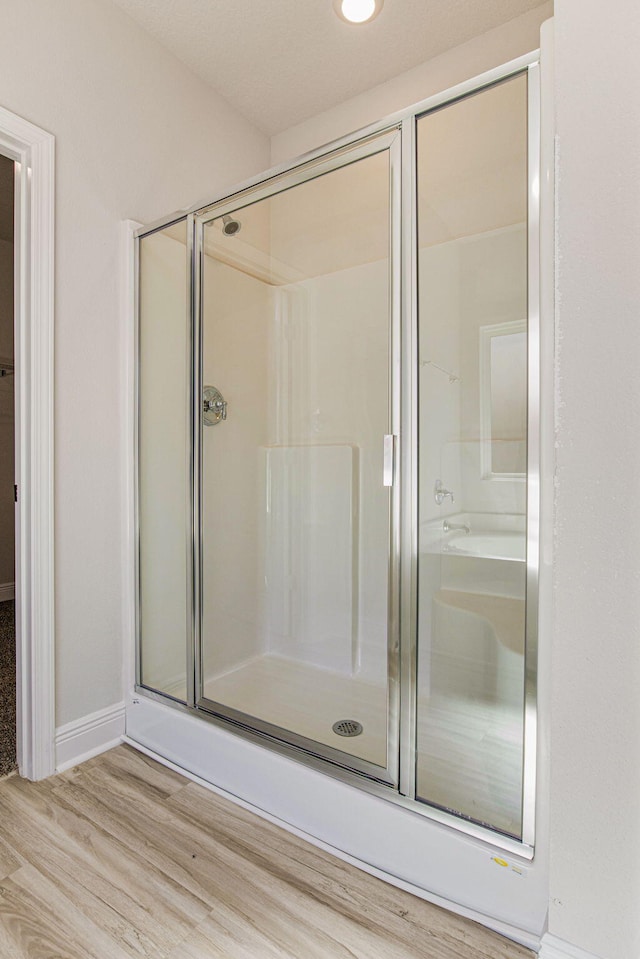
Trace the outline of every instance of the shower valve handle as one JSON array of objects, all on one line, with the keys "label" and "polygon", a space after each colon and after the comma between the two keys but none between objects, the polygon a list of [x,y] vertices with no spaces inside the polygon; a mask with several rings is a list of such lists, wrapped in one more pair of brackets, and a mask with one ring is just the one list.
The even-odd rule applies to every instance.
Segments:
[{"label": "shower valve handle", "polygon": [[217,388],[210,386],[205,386],[203,393],[203,421],[205,426],[213,426],[227,419],[227,402]]},{"label": "shower valve handle", "polygon": [[217,400],[213,401],[204,399],[203,408],[205,412],[212,412],[219,415],[222,419],[226,419],[227,413],[227,405],[226,401]]},{"label": "shower valve handle", "polygon": [[445,488],[441,480],[437,478],[434,488],[434,498],[437,505],[441,506],[446,498],[449,498],[453,504],[454,500],[454,496],[452,492]]}]

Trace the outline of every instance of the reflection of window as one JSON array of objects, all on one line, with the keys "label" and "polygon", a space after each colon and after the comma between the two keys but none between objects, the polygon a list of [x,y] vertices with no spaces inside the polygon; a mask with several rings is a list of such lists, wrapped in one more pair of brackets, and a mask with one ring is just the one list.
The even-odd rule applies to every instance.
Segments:
[{"label": "reflection of window", "polygon": [[525,319],[480,328],[480,399],[481,421],[481,474],[483,479],[523,479],[526,473],[527,427],[527,336]]}]

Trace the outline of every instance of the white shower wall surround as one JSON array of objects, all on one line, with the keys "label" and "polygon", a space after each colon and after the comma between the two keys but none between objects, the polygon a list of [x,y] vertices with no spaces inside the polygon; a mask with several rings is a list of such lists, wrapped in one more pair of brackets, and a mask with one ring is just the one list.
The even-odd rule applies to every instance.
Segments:
[{"label": "white shower wall surround", "polygon": [[[536,631],[538,520],[536,474],[486,475],[487,449],[500,445],[493,462],[518,463],[527,440],[515,432],[487,437],[482,337],[529,324],[529,463],[537,463],[537,200],[532,186],[538,160],[538,63],[531,55],[253,182],[193,213],[139,230],[138,456],[138,682],[126,708],[129,740],[333,850],[534,947],[544,929],[547,900],[546,841],[534,846],[536,790]],[[425,131],[469,126],[464,111],[479,109],[479,122],[521,103],[529,125],[528,153],[518,154],[518,131],[506,166],[529,170],[523,202],[487,203],[470,226],[446,204],[446,165],[418,146],[419,184],[415,189],[414,146]],[[219,388],[225,406],[217,426],[202,426],[203,387]],[[229,213],[241,226],[234,238],[224,237],[219,225]],[[339,721],[361,724],[353,738],[339,739]],[[339,200],[358,220],[339,229]],[[413,247],[417,224],[430,241]],[[357,177],[384,185],[376,196]],[[473,168],[464,190],[479,189]],[[488,190],[501,189],[493,173]]]},{"label": "white shower wall surround", "polygon": [[[231,648],[217,650],[215,666],[204,675],[207,681],[257,656],[270,652],[349,673],[356,666],[364,679],[377,673],[373,663],[386,659],[386,597],[381,573],[370,543],[384,541],[387,518],[377,515],[370,485],[362,482],[363,456],[373,444],[373,423],[355,396],[344,393],[373,363],[384,373],[386,339],[373,340],[367,319],[386,294],[386,264],[372,263],[279,288],[207,258],[204,272],[207,288],[220,305],[215,317],[204,317],[217,355],[225,355],[229,368],[224,380],[237,399],[230,410],[236,432],[217,430],[216,443],[203,443],[205,475],[214,471],[216,458],[234,458],[241,481],[261,492],[253,498],[254,515],[234,516],[220,507],[223,490],[204,504],[203,528],[211,542],[223,541],[241,552],[232,565],[227,554],[213,549],[206,555],[211,582],[204,598],[205,618],[236,638]],[[306,584],[294,601],[309,614],[304,623],[290,603],[282,607],[284,581],[295,570]],[[311,385],[305,376],[304,357],[309,349],[314,351],[318,375]],[[242,329],[228,318],[238,301],[243,303]],[[215,382],[215,372],[204,357],[203,381]],[[355,327],[359,356],[347,349]],[[349,374],[336,368],[342,357],[348,357]],[[353,515],[360,515],[363,537],[353,525]],[[312,475],[317,482],[305,487],[304,476]],[[333,641],[320,642],[319,636],[333,636]],[[243,591],[232,604],[228,596]],[[292,501],[297,515],[287,513]],[[230,567],[237,574],[229,581]],[[366,648],[359,640],[366,633]]]}]

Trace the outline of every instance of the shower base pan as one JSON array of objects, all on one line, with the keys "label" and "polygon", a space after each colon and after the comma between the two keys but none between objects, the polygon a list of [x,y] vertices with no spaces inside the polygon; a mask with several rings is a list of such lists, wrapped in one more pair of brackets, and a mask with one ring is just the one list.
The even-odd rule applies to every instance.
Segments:
[{"label": "shower base pan", "polygon": [[[513,733],[514,719],[513,710],[482,698],[469,699],[453,694],[419,697],[417,743],[417,791],[439,807],[456,809],[478,821],[490,821],[500,830],[509,833],[517,832],[520,812],[518,789],[522,757]],[[204,683],[205,698],[370,762],[384,765],[386,758],[386,688],[333,671],[274,655],[263,655]],[[363,725],[362,733],[353,737],[342,737],[332,729],[341,720],[351,720]]]}]

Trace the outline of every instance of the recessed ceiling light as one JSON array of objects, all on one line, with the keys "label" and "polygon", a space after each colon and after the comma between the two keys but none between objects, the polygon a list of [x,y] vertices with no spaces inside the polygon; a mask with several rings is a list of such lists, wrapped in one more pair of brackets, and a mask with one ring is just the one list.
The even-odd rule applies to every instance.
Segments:
[{"label": "recessed ceiling light", "polygon": [[347,22],[359,24],[370,21],[376,17],[382,8],[384,0],[333,0],[334,9],[339,17]]}]

